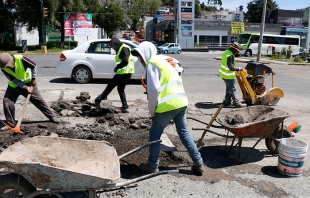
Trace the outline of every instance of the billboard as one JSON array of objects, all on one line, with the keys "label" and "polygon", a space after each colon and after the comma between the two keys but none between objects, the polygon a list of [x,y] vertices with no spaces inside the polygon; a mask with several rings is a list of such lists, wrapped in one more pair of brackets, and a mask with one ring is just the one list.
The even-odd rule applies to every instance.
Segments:
[{"label": "billboard", "polygon": [[92,34],[92,14],[84,14],[68,13],[64,15],[64,32],[65,36],[91,36]]}]

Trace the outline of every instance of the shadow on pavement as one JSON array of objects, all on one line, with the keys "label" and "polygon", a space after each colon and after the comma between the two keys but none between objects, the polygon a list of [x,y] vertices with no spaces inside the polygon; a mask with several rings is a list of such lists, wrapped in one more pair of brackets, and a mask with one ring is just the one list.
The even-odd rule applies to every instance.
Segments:
[{"label": "shadow on pavement", "polygon": [[195,105],[195,107],[203,109],[212,109],[217,108],[219,107],[221,103],[204,102],[197,102]]},{"label": "shadow on pavement", "polygon": [[[236,147],[230,155],[229,152],[224,150],[226,148],[223,146],[206,146],[208,147],[204,147],[199,150],[203,159],[204,159],[204,163],[207,167],[216,169],[221,168],[243,164],[253,163],[259,161],[260,161],[264,158],[265,154],[265,152],[254,148],[250,154],[242,161],[244,162],[237,162],[236,156],[238,151]],[[249,151],[250,147],[241,147],[240,152],[241,160]],[[229,148],[229,146],[227,146],[227,151]]]},{"label": "shadow on pavement", "polygon": [[[71,78],[62,77],[60,78],[56,78],[49,81],[51,83],[55,83],[72,84],[80,84],[76,82],[75,81],[70,79]],[[85,84],[107,84],[112,80],[110,79],[94,79],[92,80],[88,83]],[[141,85],[142,87],[140,80],[133,79],[131,80],[130,80],[128,84],[133,85]]]}]

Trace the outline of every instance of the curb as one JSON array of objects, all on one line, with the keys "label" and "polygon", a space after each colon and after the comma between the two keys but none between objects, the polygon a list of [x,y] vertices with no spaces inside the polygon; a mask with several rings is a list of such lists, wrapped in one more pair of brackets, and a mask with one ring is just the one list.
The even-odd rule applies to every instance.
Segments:
[{"label": "curb", "polygon": [[[263,64],[268,64],[272,63],[274,64],[291,65],[297,65],[310,66],[310,63],[306,63],[292,62],[287,62],[275,61],[263,59],[262,58],[259,62]],[[256,60],[252,59],[245,59],[239,58],[235,58],[236,62],[248,63],[248,62],[252,61],[256,62]],[[221,60],[221,57],[214,57],[215,60]]]}]

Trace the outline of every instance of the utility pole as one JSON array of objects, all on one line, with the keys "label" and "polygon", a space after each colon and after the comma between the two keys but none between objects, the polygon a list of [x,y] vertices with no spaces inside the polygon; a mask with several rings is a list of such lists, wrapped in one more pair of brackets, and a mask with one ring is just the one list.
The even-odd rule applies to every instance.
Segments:
[{"label": "utility pole", "polygon": [[309,9],[308,12],[309,10],[308,23],[308,27],[307,40],[306,38],[307,42],[306,45],[307,53],[310,53],[309,48],[310,43],[309,45],[310,41],[310,7],[309,5]]},{"label": "utility pole", "polygon": [[41,41],[40,46],[43,46],[44,44],[43,37],[44,39],[43,33],[44,35],[44,25],[43,10],[43,0],[40,0],[40,11],[41,25]]},{"label": "utility pole", "polygon": [[258,48],[257,62],[259,62],[261,57],[261,52],[263,37],[264,32],[265,20],[266,10],[267,0],[264,0],[263,8],[262,19],[260,29],[260,34]]}]

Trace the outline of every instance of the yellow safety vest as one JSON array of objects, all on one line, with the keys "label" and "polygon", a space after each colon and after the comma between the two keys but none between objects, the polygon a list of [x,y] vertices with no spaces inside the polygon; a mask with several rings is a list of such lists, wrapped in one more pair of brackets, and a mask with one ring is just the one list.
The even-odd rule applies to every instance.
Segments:
[{"label": "yellow safety vest", "polygon": [[[9,68],[1,68],[5,71],[16,78],[17,79],[21,81],[26,84],[32,80],[32,74],[30,68],[27,68],[26,72],[23,64],[22,61],[22,59],[23,55],[14,55],[14,63],[15,71],[13,71]],[[18,86],[19,85],[17,85],[11,81],[9,81],[8,84],[10,87],[15,88]]]},{"label": "yellow safety vest", "polygon": [[160,83],[160,88],[158,97],[157,104],[155,111],[157,113],[162,113],[177,109],[186,106],[188,106],[188,99],[184,90],[181,77],[178,74],[174,68],[165,60],[155,55],[149,61],[149,63],[156,65],[160,70],[161,74]]},{"label": "yellow safety vest", "polygon": [[[218,74],[221,78],[226,79],[234,79],[235,77],[235,71],[231,71],[228,66],[227,63],[227,58],[230,56],[234,56],[234,55],[230,50],[226,50],[223,54],[222,56],[221,63],[221,64],[219,68]],[[234,58],[234,67],[236,64],[236,62]]]},{"label": "yellow safety vest", "polygon": [[[116,74],[123,74],[134,73],[135,71],[133,57],[130,53],[129,58],[128,56],[128,61],[129,61],[127,65],[128,66],[126,66],[122,68],[117,70]],[[117,53],[115,57],[116,63],[117,64],[118,64],[123,60],[119,58],[119,55],[123,47],[125,47],[129,49],[129,51],[130,51],[130,47],[125,44],[122,44]]]}]

